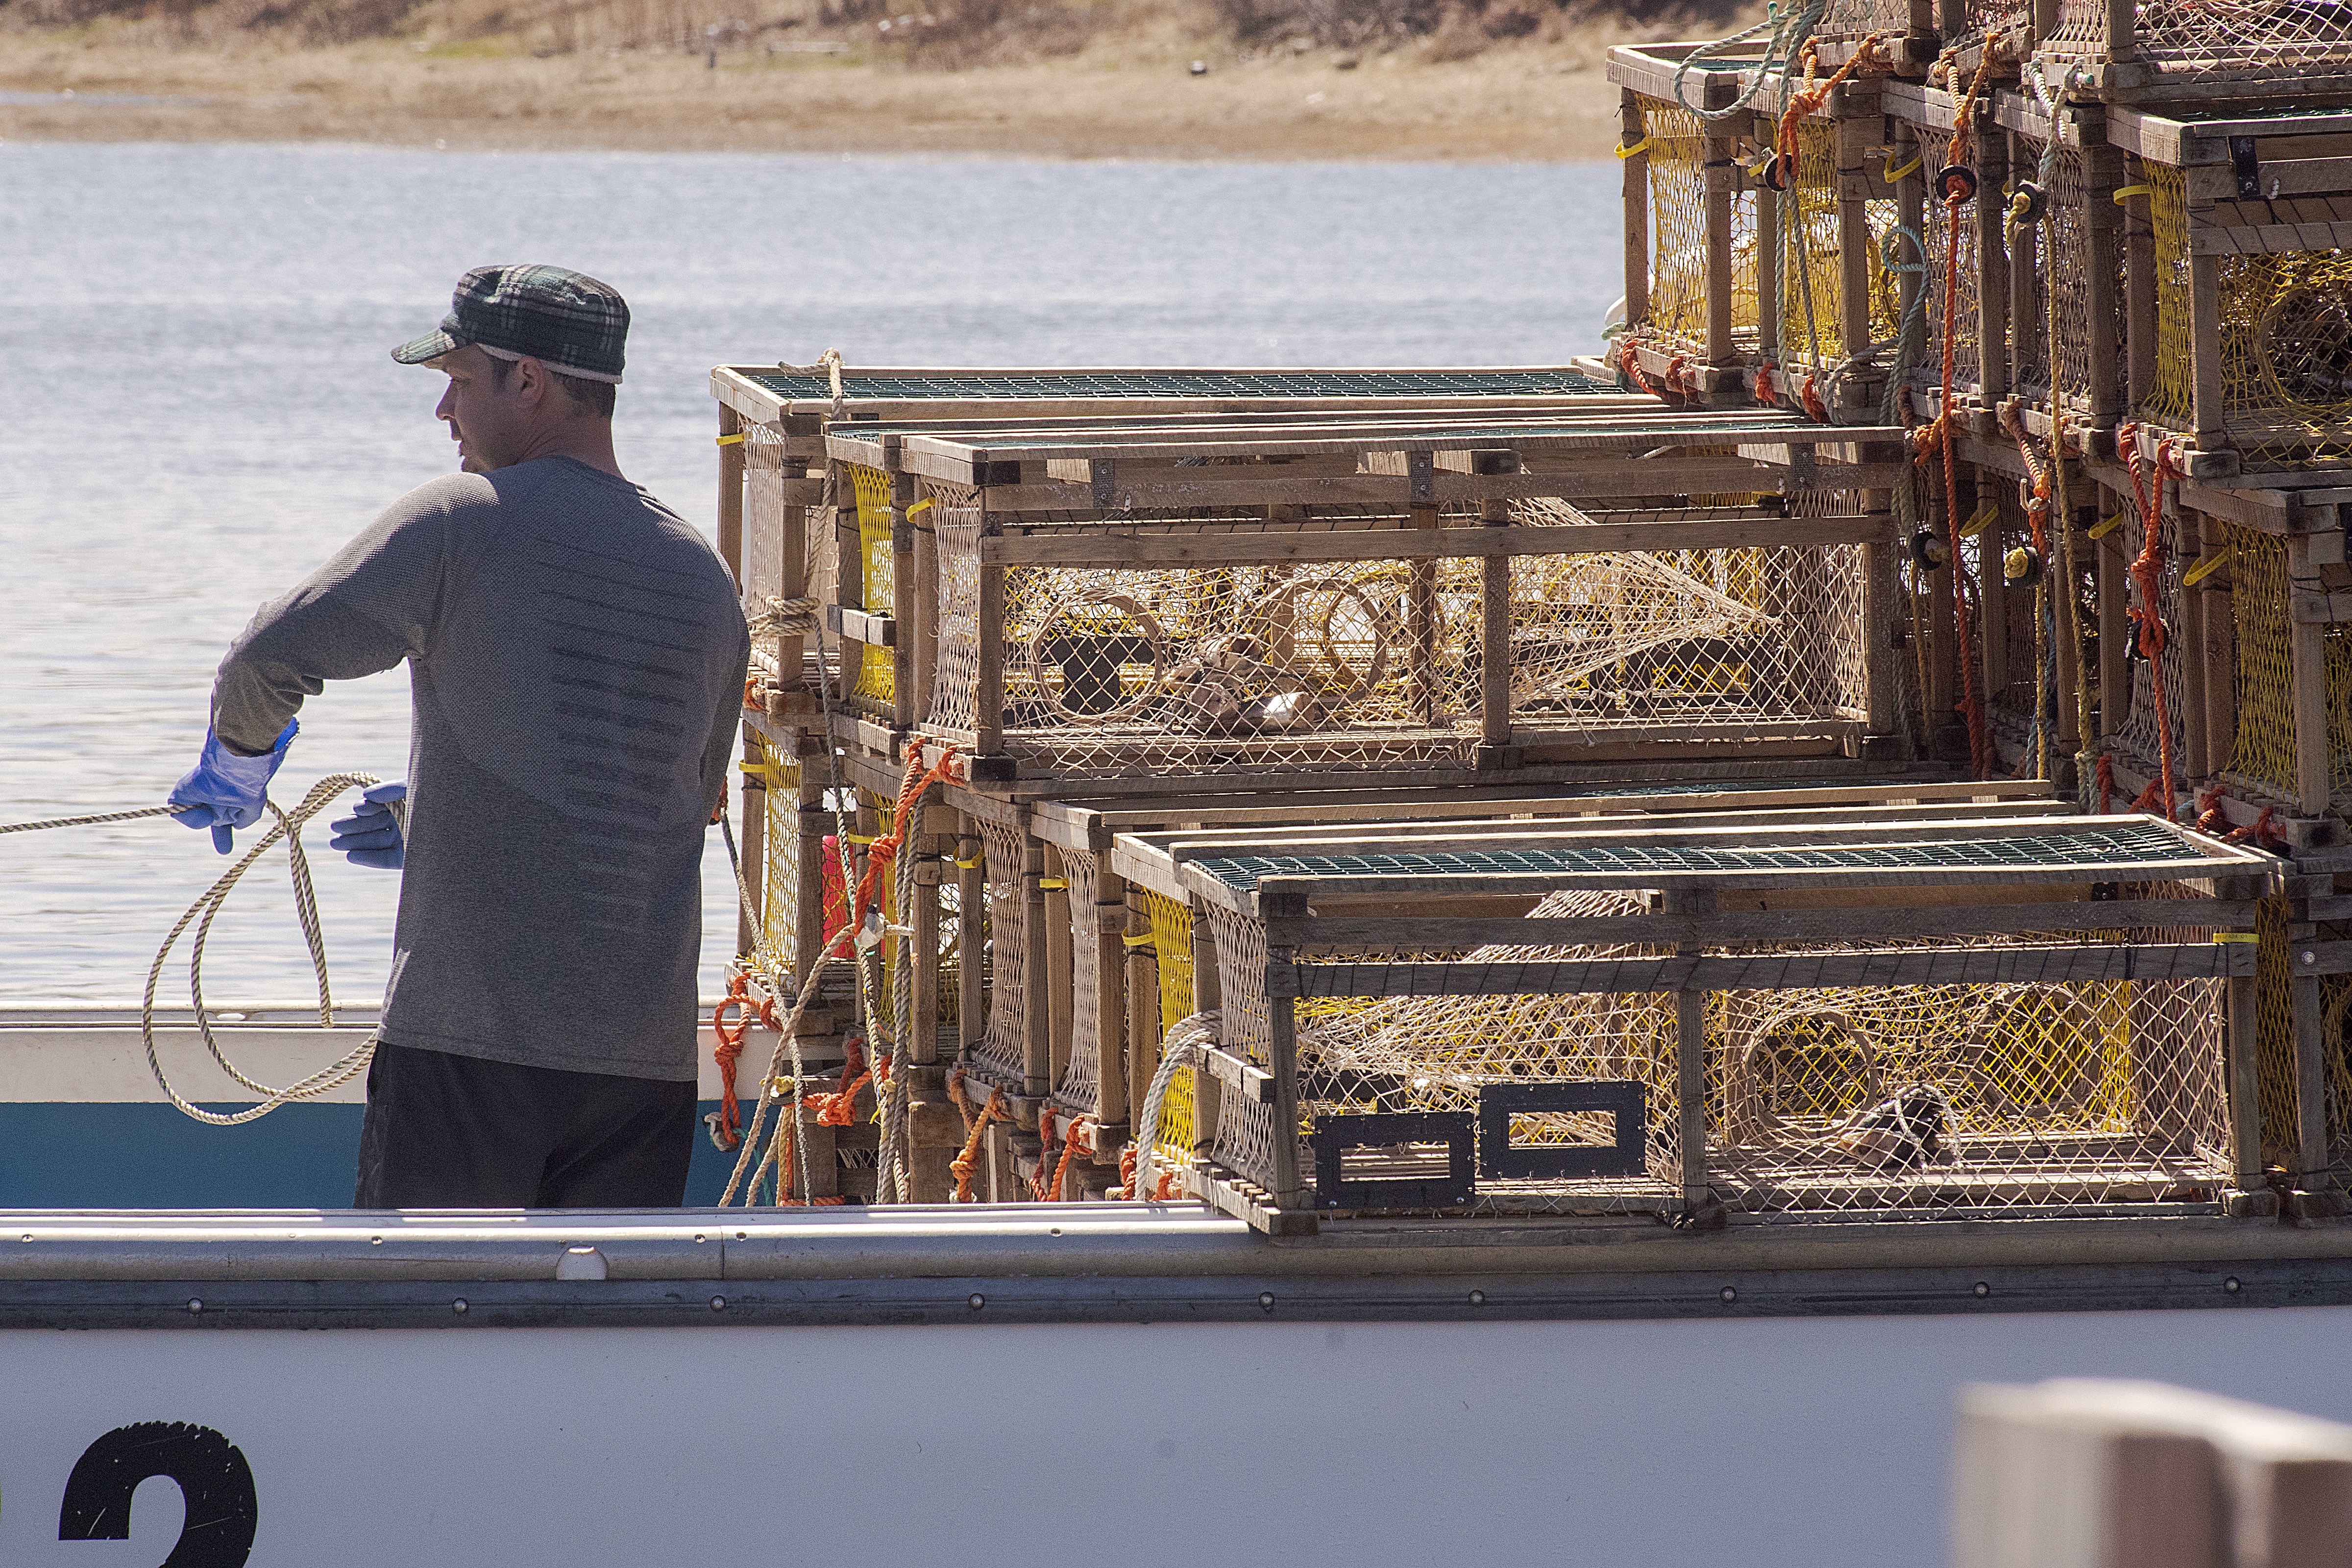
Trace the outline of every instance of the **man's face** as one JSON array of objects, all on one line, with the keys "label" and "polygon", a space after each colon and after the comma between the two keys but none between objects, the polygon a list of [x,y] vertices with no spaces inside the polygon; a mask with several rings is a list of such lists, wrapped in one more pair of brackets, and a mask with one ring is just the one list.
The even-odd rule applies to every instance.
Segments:
[{"label": "man's face", "polygon": [[518,462],[526,447],[531,404],[525,395],[526,377],[511,363],[501,380],[495,359],[477,346],[467,345],[435,363],[450,378],[436,416],[448,424],[452,438],[459,443],[462,470],[484,474]]}]

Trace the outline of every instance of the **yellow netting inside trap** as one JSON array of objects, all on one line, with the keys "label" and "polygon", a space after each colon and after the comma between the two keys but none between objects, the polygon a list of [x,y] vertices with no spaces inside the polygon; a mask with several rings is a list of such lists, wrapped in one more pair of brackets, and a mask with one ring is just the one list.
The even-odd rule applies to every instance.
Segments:
[{"label": "yellow netting inside trap", "polygon": [[[1650,195],[1651,274],[1648,321],[1635,324],[1686,353],[1704,350],[1707,321],[1707,244],[1705,129],[1698,117],[1679,106],[1644,97],[1642,100]],[[1732,312],[1734,332],[1746,332],[1752,343],[1759,319],[1755,266],[1756,211],[1753,191],[1739,191],[1732,197],[1730,234],[1734,280]]]},{"label": "yellow netting inside trap", "polygon": [[[1765,344],[1765,353],[1790,371],[1826,370],[1845,359],[1841,317],[1843,267],[1834,123],[1808,118],[1798,124],[1798,164],[1789,189],[1780,194],[1780,344]],[[1864,203],[1869,283],[1869,336],[1874,342],[1892,340],[1899,323],[1900,302],[1895,276],[1886,270],[1881,242],[1896,223],[1895,204],[1889,199]]]},{"label": "yellow netting inside trap", "polygon": [[[2208,518],[2203,526],[2217,531],[2229,558],[2230,595],[2213,598],[2209,615],[2225,605],[2234,619],[2235,731],[2229,771],[2233,780],[2284,803],[2296,800],[2296,747],[2291,641],[2293,627],[2286,542],[2280,537]],[[2352,626],[2331,625],[2321,628],[2332,798],[2352,790]]]},{"label": "yellow netting inside trap", "polygon": [[[862,607],[877,614],[891,614],[894,608],[894,570],[889,477],[881,471],[851,464],[864,574],[861,595]],[[887,712],[895,696],[892,648],[862,644],[865,649],[858,677],[851,693],[856,705],[870,711]]]},{"label": "yellow netting inside trap", "polygon": [[[2293,465],[2352,458],[2352,252],[2331,249],[2218,257],[2221,422],[2230,441],[2242,452]],[[2146,163],[2158,261],[2158,418],[2173,429],[2194,429],[2194,317],[2189,261],[2190,227],[2183,170]]]},{"label": "yellow netting inside trap", "polygon": [[[1164,1036],[1167,1030],[1193,1011],[1192,913],[1185,903],[1145,889],[1142,894],[1151,930],[1160,985],[1158,1034]],[[1164,1097],[1158,1128],[1141,1131],[1168,1162],[1189,1162],[1193,1143],[1193,1074],[1188,1068],[1175,1070]],[[1129,1007],[1144,1005],[1142,999],[1130,996]]]},{"label": "yellow netting inside trap", "polygon": [[759,870],[761,945],[788,963],[796,962],[797,920],[799,890],[799,763],[778,752],[764,737],[752,731],[748,735],[755,755],[746,771],[757,773],[763,784],[761,866]]}]

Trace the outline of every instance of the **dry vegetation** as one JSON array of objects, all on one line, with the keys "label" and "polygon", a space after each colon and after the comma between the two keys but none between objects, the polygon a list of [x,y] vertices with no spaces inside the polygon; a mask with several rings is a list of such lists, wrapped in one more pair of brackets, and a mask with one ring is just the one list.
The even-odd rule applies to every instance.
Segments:
[{"label": "dry vegetation", "polygon": [[0,104],[0,138],[349,138],[440,142],[454,145],[708,147],[1166,156],[1528,158],[1601,157],[1614,139],[1615,98],[1600,68],[1610,43],[1721,32],[1737,19],[1697,0],[1643,0],[1607,8],[1583,0],[0,0],[0,89],[30,100]]}]

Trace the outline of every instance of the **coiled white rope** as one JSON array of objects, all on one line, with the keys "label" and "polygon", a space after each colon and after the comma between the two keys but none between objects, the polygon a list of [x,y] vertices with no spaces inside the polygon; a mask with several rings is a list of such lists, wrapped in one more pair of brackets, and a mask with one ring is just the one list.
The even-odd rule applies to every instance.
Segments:
[{"label": "coiled white rope", "polygon": [[[330,1066],[285,1088],[273,1088],[251,1079],[231,1061],[214,1034],[202,994],[202,960],[212,922],[242,877],[266,852],[282,840],[287,846],[296,907],[317,977],[321,1026],[334,1027],[333,1008],[322,934],[309,866],[299,836],[301,826],[348,788],[365,788],[380,781],[365,773],[339,773],[321,778],[290,813],[265,799],[275,822],[174,923],[151,964],[142,997],[141,1032],[151,1071],[169,1101],[185,1115],[211,1125],[226,1126],[249,1122],[289,1102],[315,1098],[341,1085],[366,1068],[377,1042],[377,1034]],[[166,960],[192,922],[195,928],[189,958],[190,988],[197,1028],[215,1062],[237,1084],[263,1098],[254,1105],[232,1113],[211,1112],[185,1100],[172,1085],[160,1058],[152,1026],[156,989]],[[405,834],[405,805],[390,803],[396,821]]]}]

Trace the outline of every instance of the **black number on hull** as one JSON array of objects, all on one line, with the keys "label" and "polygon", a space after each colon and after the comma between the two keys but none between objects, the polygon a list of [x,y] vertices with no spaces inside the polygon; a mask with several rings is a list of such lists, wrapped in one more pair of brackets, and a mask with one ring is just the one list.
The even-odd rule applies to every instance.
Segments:
[{"label": "black number on hull", "polygon": [[185,1500],[185,1518],[180,1537],[160,1568],[244,1568],[257,1529],[257,1501],[251,1469],[242,1452],[212,1428],[182,1423],[149,1422],[116,1428],[91,1444],[74,1466],[64,1490],[58,1531],[59,1541],[128,1540],[133,1495],[141,1481],[162,1475],[177,1482]]}]

